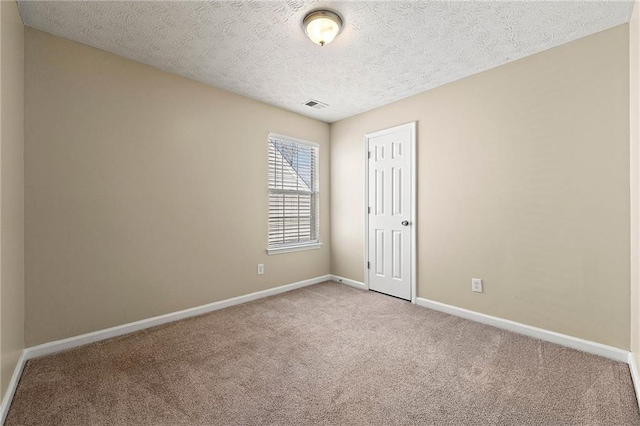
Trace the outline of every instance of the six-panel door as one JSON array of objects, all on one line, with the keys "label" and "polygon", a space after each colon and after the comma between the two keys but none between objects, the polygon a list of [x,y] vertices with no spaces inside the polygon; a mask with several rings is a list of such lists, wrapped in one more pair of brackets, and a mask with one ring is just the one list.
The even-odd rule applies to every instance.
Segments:
[{"label": "six-panel door", "polygon": [[404,126],[399,130],[368,138],[370,154],[368,172],[369,204],[370,209],[368,227],[369,289],[409,300],[411,299],[411,225],[411,145],[411,131]]}]

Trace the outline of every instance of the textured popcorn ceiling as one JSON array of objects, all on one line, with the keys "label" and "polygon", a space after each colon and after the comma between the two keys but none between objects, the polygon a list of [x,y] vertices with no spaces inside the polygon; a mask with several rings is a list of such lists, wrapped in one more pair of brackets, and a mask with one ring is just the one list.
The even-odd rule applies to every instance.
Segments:
[{"label": "textured popcorn ceiling", "polygon": [[[333,122],[514,60],[629,21],[633,3],[618,1],[596,2],[592,1],[542,2],[516,1],[441,2],[427,1],[289,1],[268,2],[228,1],[200,2],[90,2],[20,1],[19,6],[26,25],[123,56],[149,65],[328,122]],[[304,34],[300,24],[307,12],[319,8],[328,8],[342,15],[345,27],[334,42],[324,47],[314,45]],[[320,110],[301,105],[311,98],[330,105]]]}]

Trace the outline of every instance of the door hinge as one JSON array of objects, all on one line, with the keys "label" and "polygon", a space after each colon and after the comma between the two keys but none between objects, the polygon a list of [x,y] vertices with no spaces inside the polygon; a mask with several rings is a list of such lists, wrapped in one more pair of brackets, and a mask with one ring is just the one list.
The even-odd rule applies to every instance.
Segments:
[{"label": "door hinge", "polygon": [[369,206],[368,208],[368,212],[370,215],[371,211],[371,209]]},{"label": "door hinge", "polygon": [[370,263],[368,260],[367,265],[367,269],[370,269]]},{"label": "door hinge", "polygon": [[371,153],[372,152],[368,151],[368,159],[372,158],[371,157]]}]

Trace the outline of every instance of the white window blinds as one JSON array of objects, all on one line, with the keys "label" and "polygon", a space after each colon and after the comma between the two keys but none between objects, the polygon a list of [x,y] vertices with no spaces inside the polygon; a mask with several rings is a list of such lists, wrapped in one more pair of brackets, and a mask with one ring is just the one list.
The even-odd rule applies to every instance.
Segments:
[{"label": "white window blinds", "polygon": [[269,248],[273,248],[318,243],[319,212],[318,145],[292,140],[286,138],[269,134],[269,229],[268,242]]}]

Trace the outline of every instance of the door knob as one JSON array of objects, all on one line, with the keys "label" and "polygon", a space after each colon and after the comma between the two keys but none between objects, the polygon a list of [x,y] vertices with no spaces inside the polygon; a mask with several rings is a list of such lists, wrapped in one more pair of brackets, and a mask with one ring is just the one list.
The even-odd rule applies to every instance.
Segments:
[{"label": "door knob", "polygon": [[409,221],[405,220],[401,222],[402,227],[403,226],[407,226],[409,225]]}]

